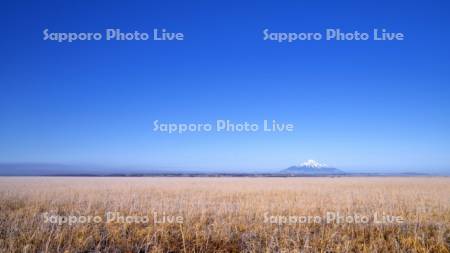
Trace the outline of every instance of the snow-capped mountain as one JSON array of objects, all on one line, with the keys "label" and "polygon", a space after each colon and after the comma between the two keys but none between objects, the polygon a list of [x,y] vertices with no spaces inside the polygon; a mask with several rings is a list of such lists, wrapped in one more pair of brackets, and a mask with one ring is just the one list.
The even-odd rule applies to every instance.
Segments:
[{"label": "snow-capped mountain", "polygon": [[319,168],[325,168],[329,167],[325,164],[322,164],[314,160],[307,160],[307,161],[301,164],[300,163],[300,167],[304,167]]},{"label": "snow-capped mountain", "polygon": [[281,173],[288,174],[295,174],[314,175],[337,175],[344,174],[344,172],[336,168],[330,167],[325,164],[322,164],[314,160],[309,160],[297,166],[292,166],[288,168],[281,171]]}]

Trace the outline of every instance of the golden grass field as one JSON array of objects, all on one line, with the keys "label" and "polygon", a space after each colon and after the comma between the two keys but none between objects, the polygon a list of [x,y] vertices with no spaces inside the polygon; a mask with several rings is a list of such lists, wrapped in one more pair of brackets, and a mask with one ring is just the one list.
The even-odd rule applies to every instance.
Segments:
[{"label": "golden grass field", "polygon": [[[0,252],[449,252],[450,236],[450,177],[403,177],[381,178],[372,177],[350,178],[343,177],[329,178],[189,178],[147,177],[143,178],[43,177],[0,177]],[[275,223],[267,222],[267,216],[278,217],[324,216],[327,212],[338,212],[344,216],[366,215],[371,217],[375,213],[404,217],[404,223],[392,223],[376,224],[372,221],[368,223],[307,222]],[[92,216],[104,217],[107,212],[118,212],[122,216],[151,217],[147,223],[108,221],[67,224],[50,223],[47,217]],[[154,223],[155,213],[160,217],[182,217],[182,222]]]}]

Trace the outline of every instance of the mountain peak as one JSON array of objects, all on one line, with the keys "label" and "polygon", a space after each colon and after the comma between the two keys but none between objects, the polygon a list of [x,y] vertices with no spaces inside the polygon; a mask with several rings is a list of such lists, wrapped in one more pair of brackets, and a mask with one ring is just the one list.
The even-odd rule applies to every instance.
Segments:
[{"label": "mountain peak", "polygon": [[281,173],[291,174],[316,175],[340,175],[345,174],[344,172],[338,169],[329,166],[325,164],[322,164],[314,160],[307,160],[307,161],[303,163],[298,166],[292,166],[288,168],[281,171]]},{"label": "mountain peak", "polygon": [[299,165],[302,167],[319,168],[325,168],[329,167],[325,164],[322,164],[314,160],[307,160],[307,161]]}]

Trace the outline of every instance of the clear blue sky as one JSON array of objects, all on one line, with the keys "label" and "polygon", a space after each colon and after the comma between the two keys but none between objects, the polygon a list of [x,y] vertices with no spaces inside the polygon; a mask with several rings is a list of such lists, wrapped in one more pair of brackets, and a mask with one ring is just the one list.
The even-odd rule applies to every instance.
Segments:
[{"label": "clear blue sky", "polygon": [[[285,168],[311,158],[347,170],[450,172],[450,68],[449,1],[248,1],[106,1],[9,1],[1,3],[0,18],[2,25],[0,83],[0,162],[36,162],[117,166],[141,166],[152,168],[214,169],[226,171]],[[169,122],[212,122],[218,119],[255,122],[270,119],[296,124],[295,133],[195,133],[180,135],[170,135],[151,131],[154,119]],[[154,27],[185,33],[185,40],[181,42],[162,42],[146,41],[112,42],[99,41],[64,43],[42,41],[42,32],[45,27],[55,32],[101,32],[107,28],[151,32]],[[327,28],[340,28],[346,31],[370,31],[375,27],[406,34],[406,40],[393,42],[355,41],[340,42],[322,41],[283,43],[263,41],[262,30],[266,28],[282,32],[321,32]]]}]

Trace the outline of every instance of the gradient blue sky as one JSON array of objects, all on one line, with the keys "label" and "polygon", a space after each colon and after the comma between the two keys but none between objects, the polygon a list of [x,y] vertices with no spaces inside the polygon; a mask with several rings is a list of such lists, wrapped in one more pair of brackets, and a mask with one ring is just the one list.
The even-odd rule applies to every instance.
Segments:
[{"label": "gradient blue sky", "polygon": [[[279,169],[311,159],[349,170],[450,172],[450,68],[449,1],[267,1],[158,1],[8,1],[1,3],[0,18],[2,25],[0,83],[0,162],[37,162],[156,168],[212,169],[224,171],[247,171],[259,169]],[[296,124],[295,133],[200,133],[173,135],[152,132],[152,122],[156,119],[173,122],[212,122],[218,119],[255,122],[270,119]],[[406,34],[406,40],[394,42],[345,42],[317,41],[280,44],[261,40],[264,28],[282,32],[321,32],[327,28],[339,28],[346,31],[370,31],[375,27]],[[58,32],[101,32],[107,28],[151,32],[153,28],[164,28],[185,33],[185,42],[162,42],[150,41],[112,42],[100,41],[65,43],[42,41],[42,32],[45,28]]]}]

